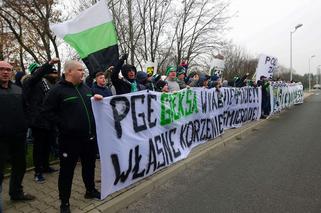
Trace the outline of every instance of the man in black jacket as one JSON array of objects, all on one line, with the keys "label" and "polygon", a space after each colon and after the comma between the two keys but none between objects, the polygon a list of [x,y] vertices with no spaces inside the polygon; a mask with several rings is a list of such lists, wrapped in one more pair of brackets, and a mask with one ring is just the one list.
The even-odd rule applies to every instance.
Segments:
[{"label": "man in black jacket", "polygon": [[246,79],[248,78],[249,74],[250,73],[246,73],[242,78],[240,78],[237,76],[234,77],[232,81],[229,82],[229,86],[236,87],[242,87],[246,86]]},{"label": "man in black jacket", "polygon": [[107,97],[112,96],[112,93],[109,87],[106,86],[106,80],[104,72],[97,72],[96,75],[96,82],[94,82],[92,87],[91,87],[94,94],[98,94],[104,97]]},{"label": "man in black jacket", "polygon": [[[137,72],[136,67],[132,65],[126,64],[123,65],[125,59],[126,60],[128,56],[129,55],[125,54],[124,54],[119,61],[117,65],[113,68],[111,76],[111,80],[114,87],[115,87],[116,93],[117,95],[140,91],[146,89],[143,85],[139,84],[136,79]],[[120,69],[123,77],[124,78],[120,79],[119,76]]]},{"label": "man in black jacket", "polygon": [[53,64],[58,63],[59,59],[55,58],[40,67],[38,64],[34,63],[29,66],[29,70],[31,74],[25,77],[22,83],[23,87],[23,92],[27,108],[26,113],[27,111],[28,126],[32,129],[33,143],[33,160],[35,168],[35,180],[37,183],[41,183],[45,180],[42,173],[51,173],[57,171],[49,166],[49,160],[50,148],[54,144],[56,140],[56,136],[54,127],[46,120],[41,116],[41,112],[45,96],[53,86],[58,78],[58,72],[53,68]]},{"label": "man in black jacket", "polygon": [[[59,197],[61,201],[60,212],[70,212],[69,198],[71,193],[72,181],[75,167],[79,157],[82,165],[82,175],[86,190],[85,198],[89,199],[94,198],[100,198],[100,193],[95,189],[94,176],[96,153],[96,147],[95,124],[91,104],[92,91],[83,82],[84,70],[83,66],[79,62],[71,60],[65,63],[64,68],[65,79],[63,79],[53,88],[49,92],[44,104],[44,108],[43,115],[49,120],[56,124],[60,133],[58,138],[59,144],[60,170],[58,183],[59,193]],[[102,96],[96,94],[95,99],[102,99]]]},{"label": "man in black jacket", "polygon": [[262,87],[262,99],[261,106],[262,110],[261,115],[261,119],[265,119],[269,116],[271,111],[270,100],[270,83],[267,78],[267,77],[262,75],[258,81],[257,80],[257,85],[258,87]]},{"label": "man in black jacket", "polygon": [[[25,153],[26,131],[27,129],[23,109],[22,93],[21,88],[13,84],[10,80],[13,74],[12,66],[4,61],[0,61],[0,133],[0,197],[1,198],[2,187],[4,167],[7,160],[10,160],[12,168],[11,169],[10,183],[9,194],[12,200],[32,200],[36,197],[27,194],[23,192],[22,181],[25,173],[26,165]],[[0,213],[2,211],[1,202],[2,199],[0,199]]]}]

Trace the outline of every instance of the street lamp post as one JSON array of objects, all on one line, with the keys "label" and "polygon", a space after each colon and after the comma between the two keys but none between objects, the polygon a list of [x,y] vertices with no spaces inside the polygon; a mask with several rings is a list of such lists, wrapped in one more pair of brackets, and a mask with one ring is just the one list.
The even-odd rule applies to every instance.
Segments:
[{"label": "street lamp post", "polygon": [[296,24],[294,31],[290,31],[290,81],[292,81],[292,34],[299,28],[303,26],[303,24],[298,24],[297,26]]},{"label": "street lamp post", "polygon": [[316,84],[320,84],[319,80],[320,82],[320,69],[321,65],[318,65],[317,68],[317,74],[316,78],[317,76],[316,80]]},{"label": "street lamp post", "polygon": [[311,89],[311,78],[310,67],[311,59],[315,57],[315,55],[313,55],[309,57],[309,76],[308,74],[309,80],[309,93]]}]

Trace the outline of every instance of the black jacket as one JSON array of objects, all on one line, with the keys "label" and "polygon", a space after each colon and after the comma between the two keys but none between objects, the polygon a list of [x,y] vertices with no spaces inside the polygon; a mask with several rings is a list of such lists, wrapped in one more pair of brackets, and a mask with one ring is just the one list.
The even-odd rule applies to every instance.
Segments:
[{"label": "black jacket", "polygon": [[24,108],[21,88],[17,86],[10,82],[9,83],[9,88],[4,88],[0,86],[0,137],[5,137],[16,134],[26,133],[27,127],[24,112]]},{"label": "black jacket", "polygon": [[46,64],[36,70],[30,75],[25,78],[22,83],[23,89],[23,94],[26,105],[26,114],[29,126],[34,127],[48,129],[53,129],[52,125],[47,121],[41,117],[41,113],[46,93],[54,86],[48,82],[44,77],[52,71],[52,65]]},{"label": "black jacket", "polygon": [[269,88],[270,84],[269,81],[265,80],[258,80],[257,82],[257,86],[260,87],[261,85],[262,89],[262,97],[265,98],[271,95],[270,94]]},{"label": "black jacket", "polygon": [[98,86],[96,82],[95,82],[92,87],[92,90],[94,94],[98,94],[104,96],[102,97],[107,97],[112,96],[112,93],[110,89],[106,87],[104,87]]},{"label": "black jacket", "polygon": [[43,116],[48,120],[52,122],[57,125],[59,131],[62,136],[80,137],[82,138],[86,137],[90,138],[96,134],[94,118],[92,110],[91,103],[92,92],[90,88],[86,85],[81,83],[80,85],[75,86],[71,83],[63,79],[57,83],[55,87],[50,90],[46,98],[44,103]]},{"label": "black jacket", "polygon": [[[119,73],[124,62],[123,60],[119,60],[118,64],[114,67],[113,72],[112,70],[111,79],[112,83],[115,88],[116,92],[117,95],[126,94],[131,92],[131,85],[128,80],[126,82],[124,74],[125,75],[127,74],[123,73],[122,72],[124,79],[119,79]],[[142,85],[137,82],[137,87],[138,91],[145,90],[146,88]]]}]

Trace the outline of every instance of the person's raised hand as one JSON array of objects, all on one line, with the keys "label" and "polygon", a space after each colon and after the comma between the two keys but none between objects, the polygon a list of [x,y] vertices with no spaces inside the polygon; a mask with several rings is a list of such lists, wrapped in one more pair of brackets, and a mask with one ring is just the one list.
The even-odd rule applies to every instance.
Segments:
[{"label": "person's raised hand", "polygon": [[60,62],[60,59],[58,58],[52,58],[49,62],[49,64],[54,65],[52,64],[56,64]]},{"label": "person's raised hand", "polygon": [[120,60],[125,60],[123,61],[127,60],[128,56],[128,53],[124,53],[121,57]]}]

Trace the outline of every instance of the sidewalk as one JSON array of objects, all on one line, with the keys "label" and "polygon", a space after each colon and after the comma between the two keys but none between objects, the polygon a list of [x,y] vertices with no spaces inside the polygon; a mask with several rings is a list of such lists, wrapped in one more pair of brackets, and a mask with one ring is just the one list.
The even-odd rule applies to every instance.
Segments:
[{"label": "sidewalk", "polygon": [[[33,170],[28,172],[26,172],[23,183],[24,191],[31,194],[36,196],[36,200],[29,202],[11,202],[8,193],[9,178],[5,178],[3,185],[3,213],[11,213],[22,212],[26,213],[33,212],[38,212],[55,213],[59,212],[59,207],[60,203],[58,197],[58,172],[45,176],[46,182],[42,184],[35,183],[33,175],[34,175]],[[86,212],[95,208],[95,206],[100,205],[102,201],[97,201],[84,199],[85,189],[84,185],[82,181],[81,172],[81,168],[80,163],[76,166],[73,182],[71,198],[70,200],[72,212],[75,213]],[[96,180],[100,179],[100,163],[98,160],[96,163]],[[96,183],[97,189],[100,189],[100,183]],[[59,165],[54,165],[55,169],[59,167]]]}]

